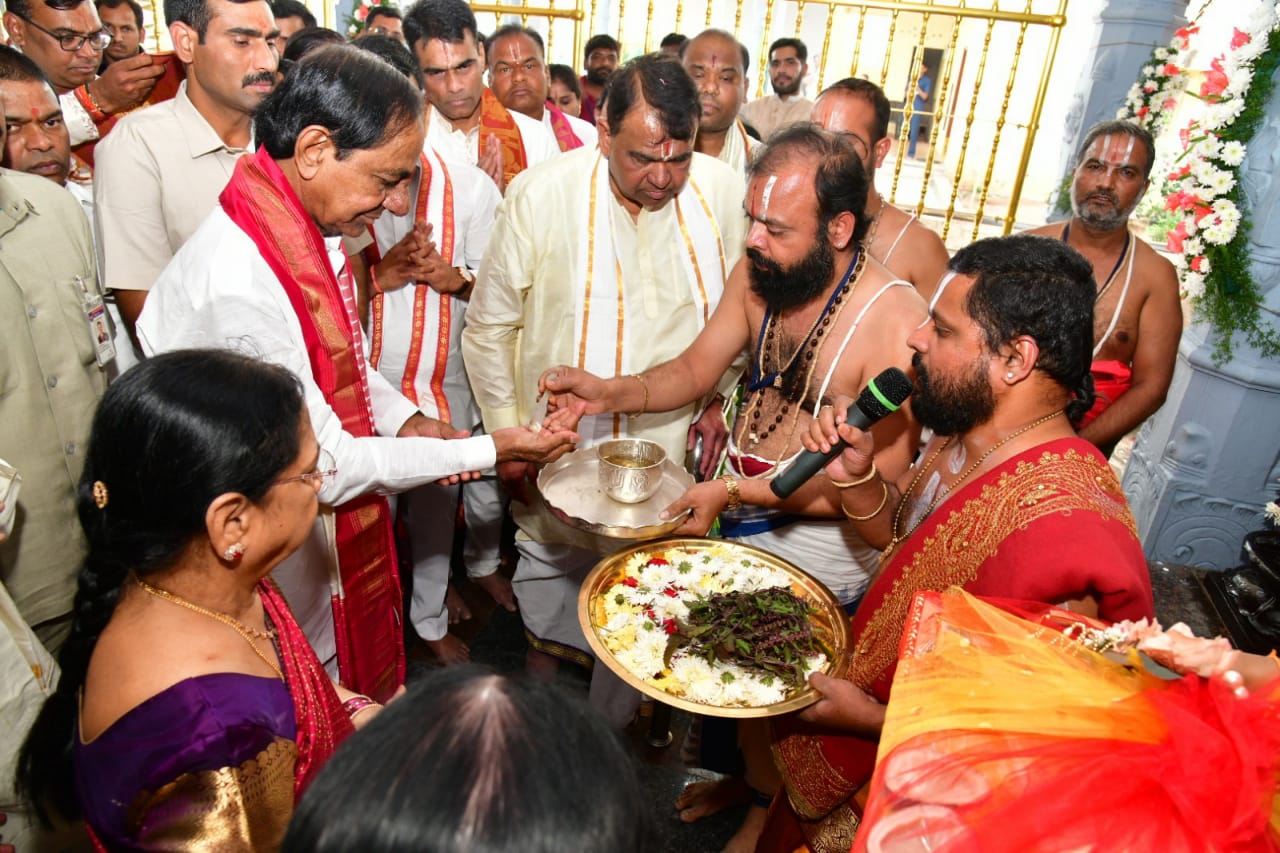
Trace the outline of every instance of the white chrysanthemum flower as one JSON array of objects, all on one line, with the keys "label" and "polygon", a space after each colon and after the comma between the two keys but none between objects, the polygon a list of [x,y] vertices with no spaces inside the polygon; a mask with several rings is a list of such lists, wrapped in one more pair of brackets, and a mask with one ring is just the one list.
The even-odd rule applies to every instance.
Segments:
[{"label": "white chrysanthemum flower", "polygon": [[1223,144],[1219,153],[1219,157],[1225,165],[1232,167],[1237,167],[1242,163],[1246,152],[1246,146],[1241,142],[1237,140],[1232,140]]},{"label": "white chrysanthemum flower", "polygon": [[1183,253],[1189,257],[1194,257],[1203,253],[1203,241],[1199,238],[1193,237],[1184,241],[1183,248]]},{"label": "white chrysanthemum flower", "polygon": [[1171,52],[1166,48],[1160,47],[1162,48],[1156,48],[1154,52],[1154,57],[1158,60],[1167,60],[1169,57]]},{"label": "white chrysanthemum flower", "polygon": [[1205,283],[1204,276],[1193,272],[1187,272],[1183,275],[1182,286],[1182,290],[1185,295],[1192,298],[1197,298],[1203,295],[1205,291]]},{"label": "white chrysanthemum flower", "polygon": [[1187,259],[1185,255],[1180,253],[1171,255],[1171,261],[1177,271],[1180,273],[1187,268]]},{"label": "white chrysanthemum flower", "polygon": [[1214,174],[1210,176],[1206,184],[1211,191],[1214,197],[1222,196],[1229,192],[1236,185],[1236,178],[1232,172],[1224,170],[1215,170]]},{"label": "white chrysanthemum flower", "polygon": [[1224,246],[1230,243],[1234,238],[1236,232],[1236,228],[1233,224],[1229,226],[1224,223],[1214,223],[1205,227],[1202,232],[1203,241],[1213,245]]},{"label": "white chrysanthemum flower", "polygon": [[1209,105],[1205,112],[1205,116],[1201,123],[1206,130],[1217,130],[1228,126],[1234,122],[1243,110],[1244,106],[1244,100],[1237,98],[1214,104]]}]

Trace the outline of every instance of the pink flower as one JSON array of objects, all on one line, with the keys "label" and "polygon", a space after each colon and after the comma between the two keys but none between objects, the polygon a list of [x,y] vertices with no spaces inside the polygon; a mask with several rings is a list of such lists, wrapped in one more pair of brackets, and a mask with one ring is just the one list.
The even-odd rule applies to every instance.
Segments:
[{"label": "pink flower", "polygon": [[1233,35],[1230,43],[1231,49],[1237,49],[1250,42],[1252,39],[1250,35],[1238,29],[1233,27]]},{"label": "pink flower", "polygon": [[1180,29],[1175,32],[1174,39],[1182,50],[1186,50],[1189,46],[1190,36],[1199,32],[1198,25],[1194,25]]},{"label": "pink flower", "polygon": [[355,17],[362,22],[366,20],[370,10],[368,6],[361,5],[355,12]]},{"label": "pink flower", "polygon": [[1180,69],[1172,63],[1166,63],[1161,70],[1161,74],[1164,76],[1174,76],[1180,73]]},{"label": "pink flower", "polygon": [[1149,114],[1150,110],[1149,106],[1144,105],[1137,110],[1135,115],[1139,119],[1143,119]]},{"label": "pink flower", "polygon": [[1205,256],[1201,255],[1192,259],[1190,263],[1190,268],[1196,272],[1205,272],[1203,268],[1207,265],[1207,260]]},{"label": "pink flower", "polygon": [[1168,232],[1166,246],[1169,251],[1179,254],[1183,253],[1183,244],[1188,236],[1186,229],[1186,221],[1180,222],[1174,229]]},{"label": "pink flower", "polygon": [[1222,93],[1229,84],[1229,80],[1221,65],[1224,57],[1220,56],[1211,61],[1211,69],[1205,73],[1205,79],[1200,88],[1200,97],[1207,99],[1220,100]]},{"label": "pink flower", "polygon": [[[1201,203],[1198,203],[1193,206],[1193,216],[1194,220],[1197,225],[1207,216],[1213,213],[1213,209],[1212,208]],[[1200,200],[1196,199],[1197,202]]]},{"label": "pink flower", "polygon": [[1162,103],[1160,108],[1164,111],[1172,111],[1177,105],[1177,100],[1174,98],[1167,98]]},{"label": "pink flower", "polygon": [[624,585],[631,588],[636,588],[639,586],[639,582],[637,578],[630,576],[625,576],[621,582]]}]

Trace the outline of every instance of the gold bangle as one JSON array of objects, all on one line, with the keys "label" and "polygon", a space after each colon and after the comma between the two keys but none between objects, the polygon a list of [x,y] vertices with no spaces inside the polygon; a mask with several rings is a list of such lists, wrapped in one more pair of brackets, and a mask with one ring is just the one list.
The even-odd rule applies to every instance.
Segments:
[{"label": "gold bangle", "polygon": [[850,513],[843,505],[843,500],[841,500],[841,511],[850,521],[861,522],[869,521],[879,515],[885,507],[889,498],[889,492],[887,484],[881,481],[883,492],[882,500],[873,512],[864,516],[857,516]]},{"label": "gold bangle", "polygon": [[725,474],[717,478],[725,483],[728,499],[725,509],[730,510],[738,510],[742,505],[742,503],[739,484],[737,478],[730,474]]},{"label": "gold bangle", "polygon": [[643,399],[642,404],[638,411],[626,415],[633,418],[643,414],[646,412],[649,399],[649,392],[646,381],[641,374],[631,374],[631,377],[637,380],[641,384],[643,391]]},{"label": "gold bangle", "polygon": [[872,465],[868,472],[861,477],[850,481],[838,481],[832,478],[829,481],[838,489],[846,489],[862,485],[868,482],[877,476],[878,472],[874,459]]}]

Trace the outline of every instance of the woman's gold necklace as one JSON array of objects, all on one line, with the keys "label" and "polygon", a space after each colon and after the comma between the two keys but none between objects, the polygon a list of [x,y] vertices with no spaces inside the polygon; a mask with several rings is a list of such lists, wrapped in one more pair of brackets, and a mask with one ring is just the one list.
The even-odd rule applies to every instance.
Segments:
[{"label": "woman's gold necklace", "polygon": [[949,487],[942,488],[916,522],[903,534],[899,533],[902,514],[910,496],[914,492],[925,472],[931,470],[938,457],[952,442],[950,437],[934,451],[927,462],[918,470],[898,504],[894,514],[891,541],[882,553],[887,556],[892,553],[898,545],[911,536],[931,514],[947,495],[954,493],[960,485],[980,467],[986,459],[1002,446],[1017,437],[1061,415],[1062,411],[1054,411],[1017,429],[994,444],[951,483]]},{"label": "woman's gold necklace", "polygon": [[259,630],[244,624],[230,615],[201,606],[166,590],[151,585],[139,578],[134,577],[134,583],[141,589],[151,595],[226,624],[242,636],[258,656],[283,682],[284,676],[278,664],[267,656],[258,645],[254,638],[273,642],[277,636],[274,630]]}]

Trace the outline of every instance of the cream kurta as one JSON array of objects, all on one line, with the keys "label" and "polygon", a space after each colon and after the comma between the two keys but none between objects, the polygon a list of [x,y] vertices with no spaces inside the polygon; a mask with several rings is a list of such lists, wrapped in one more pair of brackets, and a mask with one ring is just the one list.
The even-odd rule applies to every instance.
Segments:
[{"label": "cream kurta", "polygon": [[784,99],[776,95],[768,95],[749,102],[741,108],[739,116],[742,120],[753,127],[765,142],[776,131],[793,124],[810,121],[812,102],[805,98],[797,95]]},{"label": "cream kurta", "polygon": [[0,578],[26,622],[33,625],[70,614],[78,572],[86,552],[76,510],[76,494],[93,413],[106,385],[106,372],[96,364],[92,339],[81,307],[78,276],[90,290],[98,290],[92,243],[87,221],[73,195],[46,178],[0,169],[0,425],[0,456],[19,470],[23,478],[13,532],[0,547]]},{"label": "cream kurta", "polygon": [[[553,365],[577,363],[575,320],[583,307],[575,303],[575,272],[590,230],[590,214],[582,202],[599,152],[587,148],[574,150],[517,177],[502,203],[470,305],[462,342],[466,365],[487,431],[523,424],[531,418],[540,374]],[[626,323],[623,342],[628,372],[638,372],[680,355],[701,329],[701,306],[695,304],[688,278],[686,245],[673,203],[634,219],[609,192],[600,202],[610,205],[618,265],[622,271]],[[746,223],[742,211],[744,185],[741,176],[711,158],[695,153],[690,173],[719,226],[728,270],[742,254]],[[672,412],[647,414],[637,418],[619,417],[623,433],[659,441],[675,459],[683,458],[688,426],[700,410],[695,404]],[[537,505],[530,507],[513,502],[513,513],[524,534],[539,541],[568,543],[597,550],[617,547],[616,539],[601,543],[562,524]],[[548,226],[553,211],[556,226]]]}]

